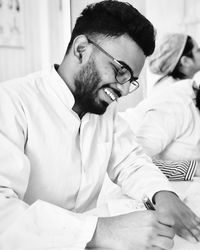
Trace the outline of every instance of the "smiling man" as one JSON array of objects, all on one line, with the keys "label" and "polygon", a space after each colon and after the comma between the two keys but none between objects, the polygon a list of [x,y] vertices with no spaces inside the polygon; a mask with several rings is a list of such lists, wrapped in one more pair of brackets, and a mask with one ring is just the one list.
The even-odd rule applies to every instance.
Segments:
[{"label": "smiling man", "polygon": [[[162,249],[169,249],[173,247],[174,228],[186,238],[191,237],[197,240],[200,234],[199,229],[199,218],[192,213],[172,191],[166,178],[143,152],[140,146],[135,142],[135,138],[126,123],[116,115],[117,109],[117,99],[128,94],[139,87],[137,80],[146,59],[153,51],[155,46],[153,25],[131,5],[117,1],[103,1],[87,7],[78,19],[72,33],[72,36],[62,63],[43,71],[25,77],[0,84],[0,192],[0,229],[1,233],[0,242],[0,249],[82,249],[86,248],[123,250]],[[124,192],[131,197],[141,199],[145,193],[155,204],[156,211],[147,211],[133,212],[125,215],[103,218],[84,214],[87,210],[94,209],[107,172],[112,181],[121,186]]]},{"label": "smiling man", "polygon": [[[146,56],[141,48],[128,36],[124,34],[123,36],[106,38],[105,35],[90,35],[89,39],[87,34],[83,35],[79,34],[74,40],[73,46],[76,51],[70,50],[65,57],[57,72],[63,77],[73,93],[75,100],[73,110],[81,117],[86,113],[104,114],[109,104],[118,99],[119,97],[124,96],[133,91],[140,85],[137,81],[138,76],[144,64],[145,58]],[[65,71],[66,67],[70,69],[69,72]],[[116,58],[120,58],[120,60],[115,59],[112,55],[115,55]],[[95,41],[99,40],[99,44]],[[137,57],[137,61],[133,59]]]}]

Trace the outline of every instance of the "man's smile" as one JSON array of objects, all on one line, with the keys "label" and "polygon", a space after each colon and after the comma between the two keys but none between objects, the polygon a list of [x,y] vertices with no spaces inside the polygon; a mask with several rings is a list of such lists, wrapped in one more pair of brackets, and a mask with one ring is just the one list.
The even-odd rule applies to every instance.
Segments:
[{"label": "man's smile", "polygon": [[104,87],[103,89],[107,96],[113,101],[115,101],[121,96],[120,92],[115,89],[114,89],[110,87]]}]

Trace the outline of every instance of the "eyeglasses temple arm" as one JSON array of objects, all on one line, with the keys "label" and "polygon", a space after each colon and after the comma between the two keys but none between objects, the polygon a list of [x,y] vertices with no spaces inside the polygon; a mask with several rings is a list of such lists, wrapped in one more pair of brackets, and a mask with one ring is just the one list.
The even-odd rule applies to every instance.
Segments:
[{"label": "eyeglasses temple arm", "polygon": [[88,42],[92,44],[96,47],[102,52],[108,56],[110,58],[121,67],[122,65],[113,57],[102,48],[97,44],[88,38]]}]

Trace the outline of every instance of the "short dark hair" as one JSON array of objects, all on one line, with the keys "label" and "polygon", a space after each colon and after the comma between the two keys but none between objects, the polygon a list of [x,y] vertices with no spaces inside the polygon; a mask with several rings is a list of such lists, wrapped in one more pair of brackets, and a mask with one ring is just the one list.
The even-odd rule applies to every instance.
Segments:
[{"label": "short dark hair", "polygon": [[200,89],[198,89],[196,93],[196,106],[200,111]]},{"label": "short dark hair", "polygon": [[185,79],[186,77],[186,76],[181,70],[181,65],[180,61],[182,56],[186,56],[192,58],[193,58],[193,54],[192,52],[194,45],[192,38],[189,36],[187,36],[186,44],[185,45],[182,55],[181,55],[179,60],[176,66],[171,74],[170,74],[173,78],[178,79]]},{"label": "short dark hair", "polygon": [[112,0],[106,0],[93,4],[89,5],[83,10],[81,14],[78,18],[76,22],[75,26],[72,32],[71,39],[68,46],[66,54],[69,51],[75,38],[79,35],[84,34],[89,37],[94,36],[103,35],[106,37],[118,37],[122,35],[126,34],[137,43],[137,44],[143,51],[146,56],[152,55],[155,47],[155,31],[153,26],[150,21],[145,18],[141,13],[130,4],[128,3]]}]

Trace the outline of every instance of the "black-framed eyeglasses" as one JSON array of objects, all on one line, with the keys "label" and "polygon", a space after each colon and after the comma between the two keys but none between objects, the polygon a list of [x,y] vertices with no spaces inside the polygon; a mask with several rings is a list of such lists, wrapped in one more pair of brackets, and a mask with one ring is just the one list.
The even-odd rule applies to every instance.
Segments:
[{"label": "black-framed eyeglasses", "polygon": [[87,38],[89,43],[93,44],[94,46],[106,55],[115,62],[118,66],[119,67],[116,73],[115,78],[117,82],[118,83],[122,85],[128,82],[130,82],[129,93],[130,93],[136,90],[139,86],[139,84],[137,80],[139,78],[135,77],[134,77],[132,69],[128,66],[125,62],[117,60],[111,55],[96,43],[91,40],[88,38]]}]

